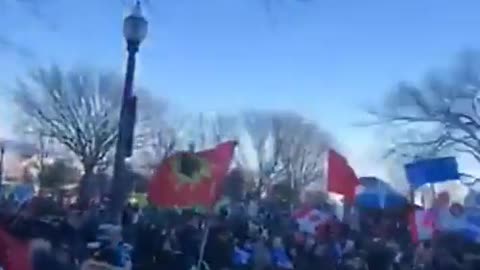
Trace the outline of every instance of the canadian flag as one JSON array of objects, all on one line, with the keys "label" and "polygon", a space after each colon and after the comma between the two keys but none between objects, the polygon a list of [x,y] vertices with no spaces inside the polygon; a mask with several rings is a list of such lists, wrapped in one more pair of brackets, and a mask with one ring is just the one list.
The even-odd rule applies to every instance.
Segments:
[{"label": "canadian flag", "polygon": [[299,226],[299,231],[312,234],[315,234],[318,227],[322,225],[327,223],[332,217],[331,215],[324,212],[316,209],[308,208],[309,209],[299,210],[292,215],[297,222]]},{"label": "canadian flag", "polygon": [[419,209],[417,210],[412,210],[410,213],[410,218],[409,222],[412,241],[415,242],[432,239],[433,236],[436,229],[436,224],[437,220],[436,215],[434,209],[430,209],[424,210]]},{"label": "canadian flag", "polygon": [[328,151],[327,176],[327,191],[339,194],[344,196],[347,203],[353,204],[355,197],[355,191],[357,186],[359,185],[359,181],[354,171],[344,156],[333,150]]}]

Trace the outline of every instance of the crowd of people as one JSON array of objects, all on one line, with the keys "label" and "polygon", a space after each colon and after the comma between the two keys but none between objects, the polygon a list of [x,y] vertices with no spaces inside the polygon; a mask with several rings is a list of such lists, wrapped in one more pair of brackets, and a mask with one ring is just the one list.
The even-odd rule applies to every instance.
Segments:
[{"label": "crowd of people", "polygon": [[[303,270],[318,269],[346,270],[355,269],[381,270],[390,269],[479,269],[478,246],[454,234],[437,234],[433,239],[417,242],[411,241],[407,222],[399,218],[363,215],[359,226],[353,226],[335,217],[333,213],[328,221],[317,228],[314,234],[303,232],[291,214],[286,211],[276,211],[262,206],[253,217],[243,210],[229,211],[225,208],[215,214],[202,214],[192,211],[156,211],[157,218],[153,218],[152,209],[130,205],[126,207],[121,225],[105,225],[105,210],[101,204],[82,209],[72,205],[51,216],[39,212],[38,207],[26,206],[19,207],[9,200],[3,200],[1,207],[0,264],[5,270],[76,269],[86,270],[105,269],[136,269],[140,270],[177,269],[198,269],[221,270],[233,269],[280,270],[299,269]],[[28,255],[12,254],[11,247],[6,247],[11,239],[27,245]],[[29,269],[11,265],[24,264],[29,261]]]}]

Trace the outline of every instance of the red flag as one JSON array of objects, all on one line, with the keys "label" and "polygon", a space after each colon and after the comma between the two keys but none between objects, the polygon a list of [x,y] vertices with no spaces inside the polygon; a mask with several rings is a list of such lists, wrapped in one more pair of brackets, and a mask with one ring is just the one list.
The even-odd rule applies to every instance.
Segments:
[{"label": "red flag", "polygon": [[217,145],[214,149],[204,151],[196,153],[182,152],[177,153],[162,162],[154,174],[149,186],[148,196],[151,202],[160,207],[179,207],[181,208],[198,206],[210,208],[215,203],[222,188],[223,181],[227,173],[233,156],[236,143],[231,141]]},{"label": "red flag", "polygon": [[347,161],[344,157],[333,150],[330,150],[328,156],[328,168],[327,191],[337,193],[344,196],[345,200],[349,203],[353,203],[355,196],[355,190],[359,182],[358,178],[353,170],[349,165]]},{"label": "red flag", "polygon": [[31,270],[31,262],[29,252],[29,246],[27,242],[21,241],[17,239],[12,236],[7,232],[0,228],[0,265],[2,265],[5,270]]}]

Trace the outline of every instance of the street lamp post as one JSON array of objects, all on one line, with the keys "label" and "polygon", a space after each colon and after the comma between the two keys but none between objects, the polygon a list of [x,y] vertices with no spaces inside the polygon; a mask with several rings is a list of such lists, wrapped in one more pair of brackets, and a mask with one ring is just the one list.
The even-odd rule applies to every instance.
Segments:
[{"label": "street lamp post", "polygon": [[3,185],[3,181],[4,163],[5,147],[4,145],[1,141],[0,144],[0,194],[1,194]]},{"label": "street lamp post", "polygon": [[136,58],[136,53],[138,52],[140,43],[145,39],[148,29],[148,23],[142,14],[140,1],[137,1],[133,9],[131,14],[124,19],[123,32],[127,45],[127,63],[124,88],[120,115],[114,165],[113,177],[110,200],[110,206],[111,222],[118,223],[131,186],[131,178],[126,176],[126,166],[125,159],[132,155],[133,141],[136,112],[136,107],[137,99],[133,92],[133,86]]}]

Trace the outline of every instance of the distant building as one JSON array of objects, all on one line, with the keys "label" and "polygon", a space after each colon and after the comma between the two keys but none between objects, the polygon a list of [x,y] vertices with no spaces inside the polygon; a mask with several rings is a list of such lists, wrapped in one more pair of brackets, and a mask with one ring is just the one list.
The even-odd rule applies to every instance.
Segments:
[{"label": "distant building", "polygon": [[27,166],[35,156],[39,152],[33,144],[32,144],[11,140],[4,140],[0,139],[0,144],[4,145],[5,152],[3,170],[4,179],[14,180],[17,179],[21,179],[25,175],[25,171]]}]

